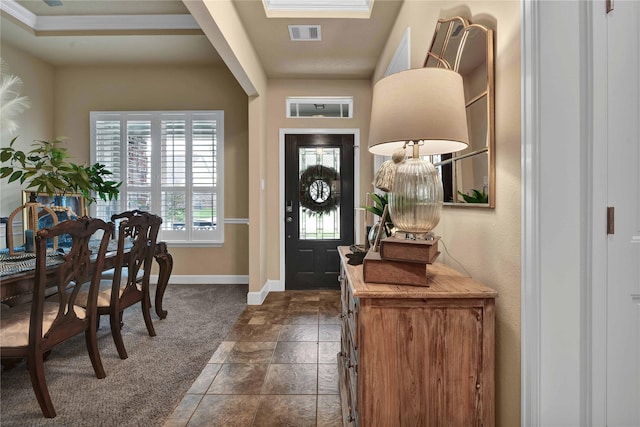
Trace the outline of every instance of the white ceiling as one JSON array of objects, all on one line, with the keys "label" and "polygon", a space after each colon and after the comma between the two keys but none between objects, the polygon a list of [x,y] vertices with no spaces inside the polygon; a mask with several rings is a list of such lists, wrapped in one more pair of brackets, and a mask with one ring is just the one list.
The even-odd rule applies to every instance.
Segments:
[{"label": "white ceiling", "polygon": [[[49,7],[41,0],[2,0],[2,17],[0,24],[2,43],[16,46],[54,65],[154,64],[209,65],[222,63],[220,58],[188,12],[182,1],[169,0],[63,0],[63,7]],[[370,78],[403,0],[375,0],[370,19],[344,18],[266,18],[262,0],[232,0],[269,78]],[[288,29],[289,24],[318,24],[322,26],[322,40],[314,42],[290,41]],[[5,8],[17,4],[17,10],[26,9],[26,24],[9,15]]]},{"label": "white ceiling", "polygon": [[[236,9],[269,77],[276,78],[370,78],[401,6],[401,0],[375,0],[370,19],[336,18],[267,18],[261,1],[235,1]],[[289,39],[288,24],[310,25],[317,24],[321,25],[322,40],[310,42],[299,41],[294,42]]]}]

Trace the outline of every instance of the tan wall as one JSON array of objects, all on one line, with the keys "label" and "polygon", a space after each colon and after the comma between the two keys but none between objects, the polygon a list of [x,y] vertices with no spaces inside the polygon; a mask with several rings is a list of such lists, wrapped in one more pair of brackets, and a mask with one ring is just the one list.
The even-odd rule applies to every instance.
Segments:
[{"label": "tan wall", "polygon": [[[72,67],[58,69],[56,78],[55,127],[57,134],[67,136],[75,156],[80,159],[89,159],[89,112],[105,110],[178,110],[221,109],[225,111],[225,218],[248,218],[247,175],[248,135],[247,98],[231,74],[224,68],[196,67]],[[248,275],[248,232],[246,224],[226,224],[225,229],[225,245],[221,248],[199,248],[169,247],[175,259],[173,275],[195,274],[202,275]]]},{"label": "tan wall", "polygon": [[[371,102],[371,82],[367,80],[279,80],[269,80],[268,93],[268,136],[266,185],[268,277],[272,280],[280,280],[280,229],[279,216],[280,212],[279,199],[280,186],[279,179],[279,132],[281,128],[332,129],[333,128],[360,129],[360,153],[360,205],[365,204],[365,193],[374,190],[371,184],[372,168],[372,157],[366,149],[368,137]],[[354,112],[352,119],[310,118],[293,119],[286,117],[285,101],[287,96],[354,96]]]},{"label": "tan wall", "polygon": [[268,281],[267,268],[268,257],[267,250],[267,192],[262,187],[262,182],[265,178],[267,167],[267,127],[268,105],[265,86],[262,91],[263,95],[251,97],[249,104],[249,115],[251,119],[249,131],[250,156],[248,173],[249,177],[249,193],[250,203],[249,207],[250,217],[250,233],[249,237],[250,251],[249,255],[250,263],[250,273],[249,292],[259,292]]},{"label": "tan wall", "polygon": [[[0,145],[3,147],[8,146],[13,137],[19,136],[13,147],[28,151],[33,141],[53,138],[53,124],[54,68],[49,64],[19,50],[2,43],[0,54],[8,66],[11,74],[20,77],[24,83],[20,95],[27,96],[31,106],[21,114],[16,120],[19,125],[18,131],[13,135],[2,135]],[[21,192],[25,187],[17,182],[9,184],[4,178],[0,185],[0,216],[7,216],[22,203]],[[1,243],[4,247],[4,238]]]},{"label": "tan wall", "polygon": [[[59,67],[55,73],[55,134],[67,138],[70,152],[80,161],[88,161],[90,154],[90,130],[89,111],[170,110],[193,110],[220,109],[225,111],[225,218],[248,218],[248,185],[247,181],[248,155],[248,129],[247,97],[226,68],[200,67]],[[248,275],[248,227],[242,224],[225,224],[225,245],[220,248],[203,248],[169,247],[175,259],[173,275],[195,274],[200,275]]]},{"label": "tan wall", "polygon": [[[452,255],[461,262],[473,277],[498,291],[496,326],[496,425],[506,427],[520,425],[520,276],[521,272],[520,255],[521,236],[520,225],[521,212],[520,95],[520,1],[475,1],[464,3],[441,1],[405,1],[375,74],[374,82],[382,76],[406,28],[411,27],[411,57],[412,69],[422,66],[438,18],[446,18],[458,15],[468,18],[471,22],[487,25],[495,29],[496,55],[495,73],[496,113],[496,209],[444,208],[441,221],[436,231]],[[443,254],[442,260],[451,266],[459,268],[451,258]]]}]

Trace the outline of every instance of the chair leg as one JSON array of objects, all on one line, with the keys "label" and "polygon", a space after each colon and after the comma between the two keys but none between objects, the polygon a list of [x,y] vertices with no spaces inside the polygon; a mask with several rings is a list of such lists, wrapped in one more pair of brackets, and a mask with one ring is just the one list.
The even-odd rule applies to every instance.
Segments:
[{"label": "chair leg", "polygon": [[102,364],[100,355],[97,344],[97,336],[96,329],[91,323],[85,331],[85,339],[87,348],[92,365],[97,378],[100,379],[107,377],[105,372]]},{"label": "chair leg", "polygon": [[2,367],[3,372],[4,371],[12,369],[24,359],[20,358],[4,358],[1,363]]},{"label": "chair leg", "polygon": [[142,299],[142,305],[143,317],[150,337],[157,336],[152,322],[150,313],[151,309],[150,296],[148,292],[145,292]]},{"label": "chair leg", "polygon": [[124,344],[121,332],[121,322],[123,311],[116,311],[112,310],[110,314],[110,325],[112,336],[118,352],[120,359],[127,359],[128,357]]},{"label": "chair leg", "polygon": [[44,416],[47,418],[52,418],[56,417],[56,413],[48,391],[44,374],[44,362],[42,354],[30,354],[27,361],[29,374],[33,389]]}]

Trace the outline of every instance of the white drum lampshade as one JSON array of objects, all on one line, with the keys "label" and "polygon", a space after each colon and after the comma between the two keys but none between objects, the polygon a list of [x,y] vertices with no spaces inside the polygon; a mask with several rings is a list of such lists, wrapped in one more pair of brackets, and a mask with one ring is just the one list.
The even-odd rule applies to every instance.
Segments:
[{"label": "white drum lampshade", "polygon": [[468,146],[468,136],[464,93],[462,77],[456,72],[441,68],[419,68],[393,74],[380,80],[374,87],[369,136],[369,151],[375,154],[390,155],[399,148],[408,147],[412,148],[412,157],[399,164],[389,198],[390,217],[398,231],[414,234],[428,233],[438,224],[443,201],[442,183],[438,172],[434,165],[418,156],[449,153],[462,150]]}]

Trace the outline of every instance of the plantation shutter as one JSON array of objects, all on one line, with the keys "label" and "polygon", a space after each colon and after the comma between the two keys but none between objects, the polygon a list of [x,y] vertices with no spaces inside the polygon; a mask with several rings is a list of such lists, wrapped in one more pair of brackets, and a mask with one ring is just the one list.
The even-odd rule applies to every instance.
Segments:
[{"label": "plantation shutter", "polygon": [[115,179],[123,181],[119,201],[111,204],[99,203],[95,215],[108,220],[111,214],[125,210],[137,209],[159,213],[163,219],[161,234],[162,239],[169,242],[202,244],[223,242],[223,207],[221,194],[223,189],[223,111],[218,111],[190,112],[153,112],[91,113],[95,160],[106,165],[108,169],[119,172]]},{"label": "plantation shutter", "polygon": [[217,229],[218,225],[216,190],[218,167],[216,160],[217,144],[217,120],[213,118],[199,115],[195,115],[192,119],[191,135],[192,145],[191,161],[192,167],[191,176],[192,180],[193,196],[191,202],[192,212],[194,212],[193,222],[194,226],[193,235],[194,240],[206,239],[207,231]]},{"label": "plantation shutter", "polygon": [[[123,138],[122,127],[122,114],[99,114],[92,118],[92,140],[96,142],[92,144],[93,154],[92,162],[98,162],[102,164],[114,174],[109,178],[117,182],[123,180],[122,167],[122,142]],[[114,200],[108,201],[98,200],[95,205],[95,217],[109,220],[112,215],[121,212],[120,200]]]},{"label": "plantation shutter", "polygon": [[136,209],[144,211],[155,212],[159,211],[153,206],[152,195],[152,117],[148,114],[140,114],[133,115],[129,114],[126,118],[126,127],[127,131],[126,144],[126,206],[125,210],[132,210]]}]

